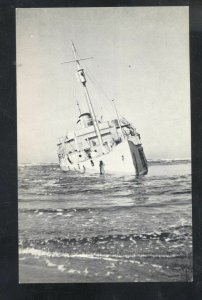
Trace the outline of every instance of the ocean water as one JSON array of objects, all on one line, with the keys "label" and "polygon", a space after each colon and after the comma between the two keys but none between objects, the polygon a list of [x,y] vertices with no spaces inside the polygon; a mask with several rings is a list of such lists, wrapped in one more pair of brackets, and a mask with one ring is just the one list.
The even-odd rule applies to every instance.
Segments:
[{"label": "ocean water", "polygon": [[20,165],[18,172],[18,195],[19,203],[18,207],[19,231],[19,279],[20,283],[83,282],[109,282],[192,281],[192,214],[191,191],[191,163],[187,160],[159,160],[149,162],[149,175],[139,178],[132,175],[94,175],[67,173],[61,171],[57,164],[31,165]]}]

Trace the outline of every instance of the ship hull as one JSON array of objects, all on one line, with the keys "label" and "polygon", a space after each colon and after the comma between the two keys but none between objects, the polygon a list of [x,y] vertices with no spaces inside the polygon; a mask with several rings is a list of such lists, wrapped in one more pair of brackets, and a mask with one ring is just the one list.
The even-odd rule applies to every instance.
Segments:
[{"label": "ship hull", "polygon": [[109,153],[82,162],[70,164],[66,156],[60,160],[60,166],[63,171],[67,172],[71,171],[83,173],[104,174],[124,173],[138,175],[146,175],[148,171],[147,162],[144,154],[143,149],[141,144],[136,144],[135,139],[131,138],[125,140],[112,149]]}]

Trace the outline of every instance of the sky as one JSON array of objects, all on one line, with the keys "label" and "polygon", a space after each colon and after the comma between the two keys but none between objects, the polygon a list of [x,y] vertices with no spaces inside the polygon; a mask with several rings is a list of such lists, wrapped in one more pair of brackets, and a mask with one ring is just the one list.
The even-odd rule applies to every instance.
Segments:
[{"label": "sky", "polygon": [[117,109],[120,115],[133,122],[141,136],[147,159],[155,159],[166,158],[177,159],[191,158],[190,101],[189,37],[189,14],[188,7],[174,7],[84,8],[17,8],[16,15],[17,88],[18,163],[28,163],[57,162],[57,140],[68,132],[74,130],[79,112],[76,104],[77,100],[83,113],[87,110],[83,92],[75,75],[76,63],[61,64],[74,59],[71,44],[72,40],[81,58],[94,57],[81,63],[86,72],[88,88],[98,118],[103,114],[103,120],[115,117],[111,100],[115,99]]}]

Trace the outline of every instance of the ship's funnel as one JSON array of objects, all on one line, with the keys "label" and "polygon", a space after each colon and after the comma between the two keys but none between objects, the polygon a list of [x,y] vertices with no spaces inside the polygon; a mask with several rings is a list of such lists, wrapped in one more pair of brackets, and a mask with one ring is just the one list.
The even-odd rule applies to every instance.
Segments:
[{"label": "ship's funnel", "polygon": [[85,128],[91,126],[93,126],[93,123],[92,118],[90,114],[91,113],[84,113],[80,115],[79,118],[78,122],[77,122],[80,126]]}]

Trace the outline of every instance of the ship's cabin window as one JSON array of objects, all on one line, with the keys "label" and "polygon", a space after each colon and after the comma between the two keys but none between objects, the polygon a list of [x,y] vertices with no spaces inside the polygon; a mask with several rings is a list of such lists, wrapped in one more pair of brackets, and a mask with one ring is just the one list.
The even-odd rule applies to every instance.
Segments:
[{"label": "ship's cabin window", "polygon": [[82,157],[81,153],[80,155],[79,153],[79,157]]}]

